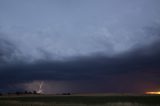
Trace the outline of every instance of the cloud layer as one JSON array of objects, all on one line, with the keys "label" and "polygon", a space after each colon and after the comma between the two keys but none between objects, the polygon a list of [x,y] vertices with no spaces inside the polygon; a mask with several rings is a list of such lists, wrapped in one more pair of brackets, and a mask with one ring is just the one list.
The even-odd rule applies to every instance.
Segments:
[{"label": "cloud layer", "polygon": [[[59,0],[52,1],[48,0],[44,1],[42,0],[28,1],[14,0],[16,1],[0,0],[0,15],[1,13],[0,22],[0,77],[1,89],[7,89],[8,85],[20,84],[23,89],[24,86],[29,89],[38,81],[44,80],[49,82],[48,88],[52,88],[51,85],[60,83],[60,87],[55,88],[58,89],[64,88],[74,92],[87,92],[91,90],[94,92],[107,92],[111,91],[116,92],[141,92],[147,88],[150,89],[157,88],[159,79],[160,59],[160,30],[160,15],[159,0],[123,0],[119,1],[115,0],[83,0],[79,1],[71,0],[66,1],[64,0],[59,1]],[[47,93],[53,91],[46,90]],[[137,90],[135,86],[139,86]],[[146,86],[147,84],[153,87]]]},{"label": "cloud layer", "polygon": [[[112,88],[114,84],[114,86],[119,87],[117,86],[122,86],[124,81],[125,81],[125,83],[130,85],[130,81],[132,86],[137,86],[137,84],[145,86],[148,86],[143,83],[148,84],[158,84],[160,72],[159,73],[160,65],[160,61],[159,63],[160,56],[160,52],[159,43],[155,43],[155,44],[148,48],[138,49],[128,53],[119,55],[116,57],[109,57],[97,55],[92,56],[88,57],[78,57],[71,60],[65,61],[40,61],[36,63],[32,64],[20,63],[9,65],[10,64],[5,65],[1,65],[1,70],[0,78],[1,84],[16,83],[22,83],[31,82],[35,80],[42,80],[51,81],[49,80],[58,81],[64,81],[69,82],[80,81],[84,83],[85,85],[85,79],[87,82],[87,80],[96,82],[97,83],[93,83],[98,85],[99,81],[105,81],[106,84],[111,84],[107,89]],[[125,88],[122,87],[121,89],[123,92]],[[98,86],[97,88],[93,89],[93,91],[99,88]],[[107,85],[104,86],[105,89]],[[83,87],[86,89],[86,86]],[[76,84],[75,82],[73,85]],[[93,86],[92,83],[91,86]],[[127,81],[125,80],[128,79]]]},{"label": "cloud layer", "polygon": [[17,0],[13,2],[9,1],[2,1],[1,2],[2,5],[0,10],[1,16],[0,20],[1,30],[1,39],[8,40],[14,45],[17,52],[16,58],[25,58],[26,61],[34,61],[44,59],[48,59],[48,57],[53,60],[56,59],[62,59],[67,57],[78,56],[83,56],[92,54],[97,53],[103,53],[110,56],[133,49],[136,46],[142,46],[152,42],[159,37],[154,31],[148,34],[148,27],[154,27],[160,24],[160,17],[158,13],[160,12],[159,5],[159,1],[155,0],[151,1],[150,0],[130,1],[125,0],[121,1],[107,1],[103,0],[99,1],[93,0],[81,1],[81,2],[70,0],[68,2],[62,1],[23,1]]}]

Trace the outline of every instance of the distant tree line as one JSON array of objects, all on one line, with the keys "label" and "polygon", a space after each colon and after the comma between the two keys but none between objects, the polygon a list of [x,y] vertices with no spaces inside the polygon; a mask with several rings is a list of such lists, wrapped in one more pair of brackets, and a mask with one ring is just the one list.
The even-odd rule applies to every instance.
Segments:
[{"label": "distant tree line", "polygon": [[36,91],[30,92],[32,91],[28,91],[20,92],[19,91],[15,92],[16,95],[20,95],[29,94],[37,94],[37,92]]},{"label": "distant tree line", "polygon": [[[2,93],[0,91],[0,96],[7,95],[36,95],[40,94],[36,92],[38,91],[18,91],[14,92]],[[71,95],[71,93],[58,93],[60,94],[55,94],[58,95]]]},{"label": "distant tree line", "polygon": [[0,96],[7,95],[27,95],[34,94],[38,94],[37,91],[18,91],[14,92],[2,93],[0,91]]},{"label": "distant tree line", "polygon": [[71,95],[71,93],[61,93],[59,94],[59,93],[55,95]]}]

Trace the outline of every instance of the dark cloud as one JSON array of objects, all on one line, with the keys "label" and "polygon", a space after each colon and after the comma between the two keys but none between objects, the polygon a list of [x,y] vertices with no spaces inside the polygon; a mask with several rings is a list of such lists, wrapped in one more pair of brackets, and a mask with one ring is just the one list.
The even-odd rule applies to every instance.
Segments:
[{"label": "dark cloud", "polygon": [[18,1],[20,0],[10,1],[2,0],[0,3],[0,15],[1,13],[0,22],[0,68],[0,89],[4,87],[6,90],[8,85],[23,83],[26,83],[38,80],[64,81],[74,82],[72,88],[88,91],[94,88],[93,91],[104,91],[108,89],[108,91],[137,91],[145,89],[147,83],[156,87],[159,83],[160,79],[160,47],[159,14],[160,10],[159,5],[160,2],[156,0],[143,0],[129,1],[125,0],[121,1],[105,0],[100,1],[96,0],[92,1],[88,0],[76,1],[71,0],[69,1],[60,1],[56,0],[52,2],[50,1]]},{"label": "dark cloud", "polygon": [[[1,61],[0,70],[0,77],[1,89],[6,89],[10,90],[8,86],[20,83],[25,83],[34,81],[38,80],[57,81],[66,81],[73,82],[73,86],[69,87],[75,92],[99,92],[97,91],[104,92],[141,92],[145,90],[153,90],[158,87],[160,78],[159,79],[160,73],[160,61],[159,63],[160,57],[160,43],[158,38],[159,34],[159,30],[155,30],[160,27],[151,27],[147,29],[149,36],[157,36],[157,37],[152,44],[136,46],[135,48],[127,52],[126,52],[112,56],[105,55],[105,53],[101,54],[93,54],[89,56],[79,56],[70,58],[63,60],[53,60],[48,57],[52,54],[40,50],[44,55],[48,59],[42,60],[38,60],[33,62],[29,62],[25,61],[25,58],[21,58],[21,62],[17,57],[16,54],[19,53],[15,45],[11,43],[8,39],[1,37],[0,42],[0,63]],[[18,86],[14,88],[19,89]],[[79,88],[79,90],[74,90]],[[95,88],[91,90],[91,88]],[[148,86],[153,86],[151,87]]]},{"label": "dark cloud", "polygon": [[[3,83],[9,83],[14,81],[16,83],[25,82],[35,80],[86,80],[105,79],[105,77],[109,76],[113,76],[121,74],[125,74],[131,76],[132,76],[131,73],[144,74],[148,73],[153,74],[156,79],[160,74],[160,61],[159,63],[160,57],[160,51],[159,42],[157,42],[151,45],[152,46],[137,49],[124,54],[118,55],[114,57],[109,57],[101,55],[96,54],[91,56],[81,57],[77,57],[69,60],[61,61],[41,61],[34,63],[23,63],[9,64],[5,64],[0,66],[0,82]],[[159,78],[155,80],[160,80]]]},{"label": "dark cloud", "polygon": [[[11,58],[12,58],[12,54],[14,54],[14,48],[15,48],[12,43],[11,43],[7,40],[0,37],[0,63],[4,63],[11,60],[7,60]],[[0,35],[2,35],[1,32]]]}]

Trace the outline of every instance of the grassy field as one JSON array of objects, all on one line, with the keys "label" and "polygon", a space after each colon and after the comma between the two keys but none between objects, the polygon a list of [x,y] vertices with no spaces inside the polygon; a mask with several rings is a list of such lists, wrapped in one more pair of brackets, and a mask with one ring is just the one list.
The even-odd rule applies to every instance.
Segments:
[{"label": "grassy field", "polygon": [[42,95],[38,96],[4,96],[0,97],[0,106],[160,106],[160,96],[153,95],[151,96],[145,96],[147,95],[139,96],[71,96],[73,95],[67,96],[61,96],[45,95]]}]

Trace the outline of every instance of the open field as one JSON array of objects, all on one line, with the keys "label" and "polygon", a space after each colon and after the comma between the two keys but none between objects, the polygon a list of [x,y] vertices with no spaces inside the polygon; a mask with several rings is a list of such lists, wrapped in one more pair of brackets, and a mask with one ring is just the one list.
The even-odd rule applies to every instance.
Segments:
[{"label": "open field", "polygon": [[150,95],[136,96],[99,96],[71,96],[73,95],[67,96],[61,96],[45,95],[42,95],[38,96],[6,96],[0,97],[0,106],[160,106],[160,96],[156,95],[148,96]]}]

